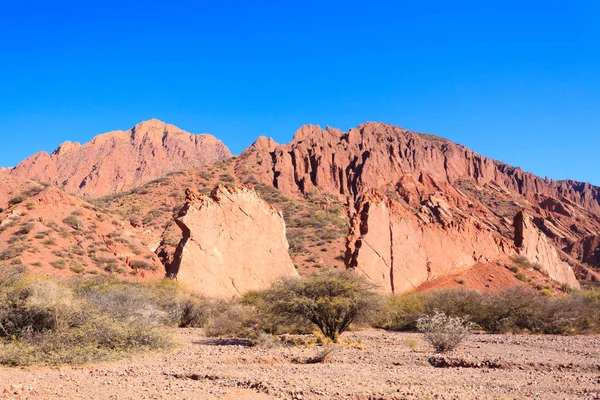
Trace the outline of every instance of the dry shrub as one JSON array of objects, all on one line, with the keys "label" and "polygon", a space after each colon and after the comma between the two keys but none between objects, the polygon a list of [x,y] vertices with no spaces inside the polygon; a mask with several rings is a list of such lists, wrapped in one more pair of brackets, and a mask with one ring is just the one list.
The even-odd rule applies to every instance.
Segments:
[{"label": "dry shrub", "polygon": [[[32,365],[79,364],[95,361],[115,359],[127,354],[148,350],[169,348],[172,342],[146,317],[134,318],[114,301],[110,302],[104,298],[102,302],[95,297],[70,285],[47,278],[29,274],[25,269],[12,269],[0,271],[0,365]],[[133,300],[127,300],[125,296],[120,296],[121,300],[125,299],[127,304],[131,304]]]},{"label": "dry shrub", "polygon": [[552,334],[581,333],[600,333],[600,291],[574,291],[563,296],[549,297],[544,293],[520,286],[516,286],[497,293],[481,293],[459,289],[446,289],[420,294],[412,294],[388,297],[385,301],[385,305],[375,326],[395,330],[415,330],[418,318],[423,314],[432,314],[437,310],[449,316],[467,318],[475,323],[484,330],[497,333],[512,332],[526,332]]},{"label": "dry shrub", "polygon": [[442,353],[454,350],[470,333],[475,325],[459,317],[452,317],[436,310],[433,315],[424,315],[419,318],[417,322],[417,327],[424,335],[426,341],[430,343],[438,353]]}]

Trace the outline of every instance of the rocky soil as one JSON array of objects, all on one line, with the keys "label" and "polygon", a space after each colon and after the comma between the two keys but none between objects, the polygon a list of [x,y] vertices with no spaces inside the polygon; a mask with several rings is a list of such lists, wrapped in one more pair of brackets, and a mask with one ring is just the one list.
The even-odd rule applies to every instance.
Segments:
[{"label": "rocky soil", "polygon": [[221,342],[206,338],[199,329],[176,330],[182,347],[170,355],[148,355],[111,364],[87,366],[78,368],[30,369],[0,368],[0,399],[275,399],[535,399],[600,399],[600,336],[539,336],[478,334],[471,336],[461,348],[441,359],[431,360],[438,368],[428,362],[432,354],[420,334],[386,332],[370,330],[345,335],[354,344],[338,347],[324,363],[308,365],[296,362],[315,356],[321,349],[312,347],[285,347],[270,349],[248,348],[234,341]]}]

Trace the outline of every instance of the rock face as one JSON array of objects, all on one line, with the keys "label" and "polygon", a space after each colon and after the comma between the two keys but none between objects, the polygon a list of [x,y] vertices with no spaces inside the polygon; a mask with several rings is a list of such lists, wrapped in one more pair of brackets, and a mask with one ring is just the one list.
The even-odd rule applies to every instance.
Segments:
[{"label": "rock face", "polygon": [[210,196],[203,196],[192,190],[187,190],[187,202],[176,221],[182,232],[182,239],[179,245],[172,264],[167,267],[167,273],[193,289],[207,296],[224,298],[240,295],[252,290],[265,288],[281,277],[298,275],[289,256],[285,225],[282,215],[258,196],[253,190],[242,186],[233,187],[217,186]]},{"label": "rock face", "polygon": [[456,274],[477,264],[494,260],[510,248],[509,243],[499,238],[495,238],[490,229],[476,224],[471,221],[457,222],[445,226],[439,223],[424,223],[391,199],[385,199],[373,193],[370,193],[360,201],[359,209],[352,221],[346,255],[348,267],[354,269],[363,274],[384,292],[391,293],[401,293],[416,289],[424,283],[446,275]]},{"label": "rock face", "polygon": [[592,235],[579,240],[569,246],[566,250],[567,253],[573,257],[580,260],[585,263],[594,267],[600,267],[600,235]]},{"label": "rock face", "polygon": [[196,135],[185,132],[176,127],[157,120],[150,120],[139,124],[127,131],[116,131],[100,135],[84,145],[77,143],[66,142],[50,154],[43,152],[33,155],[9,171],[11,176],[34,179],[62,187],[69,192],[76,193],[90,197],[96,197],[132,189],[152,180],[163,177],[170,172],[190,168],[228,158],[231,154],[225,145],[214,137],[206,134]]},{"label": "rock face", "polygon": [[[455,216],[450,205],[442,199],[426,202],[419,217],[397,202],[371,191],[360,199],[357,213],[353,216],[347,245],[346,260],[347,266],[364,275],[386,293],[401,293],[417,289],[423,284],[448,275],[454,275],[481,264],[485,264],[520,254],[541,266],[544,273],[553,279],[572,287],[580,287],[570,266],[560,260],[557,250],[533,224],[530,218],[521,211],[515,218],[515,239],[514,244],[474,218],[462,218]],[[428,220],[423,216],[430,215],[439,215],[435,220]]]},{"label": "rock face", "polygon": [[[347,132],[310,125],[304,126],[297,131],[292,142],[286,145],[279,145],[262,137],[236,159],[236,169],[252,170],[261,183],[271,185],[288,196],[304,196],[316,191],[347,201],[351,221],[345,260],[348,267],[357,269],[368,275],[386,291],[400,292],[413,289],[425,282],[501,258],[524,254],[534,262],[540,262],[549,277],[571,286],[577,285],[572,271],[567,264],[561,262],[559,251],[587,236],[600,234],[600,188],[588,184],[569,181],[551,181],[479,155],[465,147],[439,137],[411,132],[398,127],[379,123],[367,123]],[[523,245],[514,245],[514,217],[523,210],[530,216],[523,222]]]},{"label": "rock face", "polygon": [[531,217],[523,212],[518,212],[514,219],[515,235],[515,245],[519,254],[525,257],[531,262],[539,265],[542,270],[551,278],[558,282],[566,284],[571,287],[578,288],[579,284],[571,267],[560,259],[556,248],[552,245],[548,239],[533,223]]}]

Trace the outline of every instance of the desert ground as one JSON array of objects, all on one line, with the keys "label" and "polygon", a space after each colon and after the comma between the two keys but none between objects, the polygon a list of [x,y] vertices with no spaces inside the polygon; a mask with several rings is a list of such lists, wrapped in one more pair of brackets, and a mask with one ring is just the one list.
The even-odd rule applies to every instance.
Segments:
[{"label": "desert ground", "polygon": [[458,349],[443,357],[471,367],[433,367],[428,360],[433,354],[420,334],[369,330],[344,334],[348,343],[338,346],[324,363],[306,364],[302,362],[322,351],[319,347],[285,346],[268,349],[247,347],[235,340],[217,340],[205,337],[200,329],[180,329],[173,331],[180,342],[179,348],[170,354],[148,354],[113,363],[72,368],[0,368],[0,399],[281,399],[600,399],[600,336],[554,336],[474,334]]}]

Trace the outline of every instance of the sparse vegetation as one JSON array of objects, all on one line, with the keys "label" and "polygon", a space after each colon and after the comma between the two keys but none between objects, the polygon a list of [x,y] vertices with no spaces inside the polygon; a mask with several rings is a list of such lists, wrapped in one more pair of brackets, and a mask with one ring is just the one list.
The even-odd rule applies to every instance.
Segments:
[{"label": "sparse vegetation", "polygon": [[24,269],[0,270],[0,365],[33,365],[78,364],[95,361],[119,358],[126,354],[155,349],[165,349],[172,346],[171,341],[147,318],[119,319],[103,311],[72,287],[50,279],[28,274]]},{"label": "sparse vegetation", "polygon": [[375,325],[386,329],[401,330],[415,330],[420,316],[424,314],[433,315],[436,310],[452,317],[468,318],[482,329],[493,333],[516,332],[526,332],[550,334],[580,334],[600,332],[600,291],[574,291],[565,295],[549,297],[550,290],[546,288],[542,293],[528,288],[513,287],[503,291],[494,293],[481,293],[459,289],[447,289],[421,294],[410,294],[388,297]]}]

